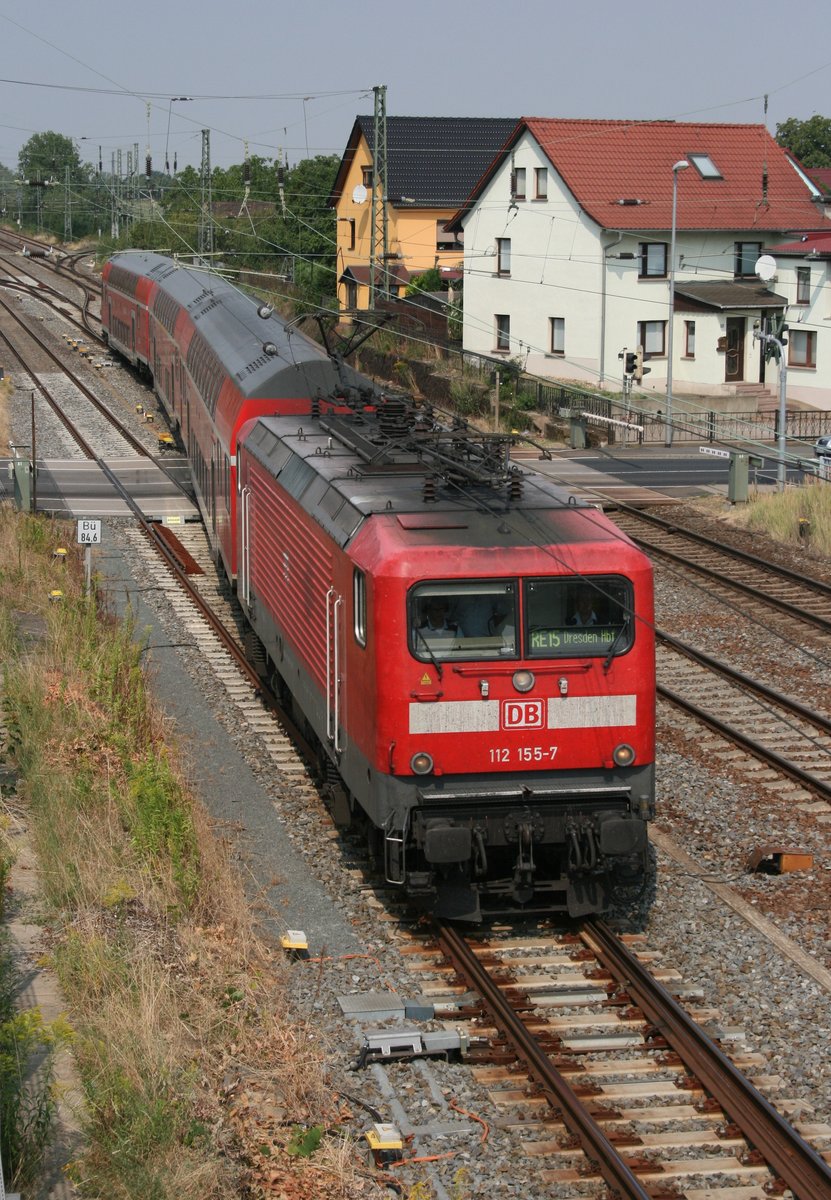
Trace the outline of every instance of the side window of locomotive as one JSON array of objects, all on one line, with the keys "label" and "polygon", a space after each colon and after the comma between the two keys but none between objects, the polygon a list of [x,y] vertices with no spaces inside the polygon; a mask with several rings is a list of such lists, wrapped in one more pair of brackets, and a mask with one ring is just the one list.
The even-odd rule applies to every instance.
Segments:
[{"label": "side window of locomotive", "polygon": [[353,602],[354,636],[360,646],[365,647],[367,639],[367,615],[366,578],[363,572],[355,567],[353,575]]},{"label": "side window of locomotive", "polygon": [[421,584],[410,590],[408,619],[411,652],[420,660],[481,660],[517,657],[518,622],[517,617],[517,586],[514,580],[471,581],[450,581]]},{"label": "side window of locomotive", "polygon": [[604,656],[610,653],[621,654],[631,647],[634,634],[632,586],[627,580],[614,576],[593,576],[589,578],[561,577],[526,581],[527,656],[537,658]]}]

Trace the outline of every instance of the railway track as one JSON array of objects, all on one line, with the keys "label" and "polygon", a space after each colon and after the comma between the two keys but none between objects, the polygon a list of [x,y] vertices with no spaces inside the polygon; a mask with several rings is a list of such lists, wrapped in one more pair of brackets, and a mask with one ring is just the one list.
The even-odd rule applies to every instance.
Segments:
[{"label": "railway track", "polygon": [[[88,459],[101,460],[101,438],[106,438],[107,452],[111,457],[131,452],[144,457],[152,457],[146,445],[100,398],[95,390],[53,350],[48,338],[40,334],[30,321],[25,319],[0,294],[0,304],[8,332],[3,335],[13,353],[55,415]],[[103,421],[93,421],[90,416],[90,405]]]},{"label": "railway track", "polygon": [[820,798],[831,801],[831,721],[824,715],[748,676],[667,635],[660,634],[656,660],[659,697],[707,726],[711,730]]},{"label": "railway track", "polygon": [[[78,251],[67,254],[61,251],[39,258],[28,257],[23,259],[32,269],[23,269],[20,256],[23,246],[34,247],[44,251],[57,250],[49,244],[28,239],[7,230],[0,230],[0,257],[4,258],[8,271],[32,280],[35,287],[46,290],[67,303],[73,304],[80,312],[80,321],[86,337],[94,338],[103,344],[101,337],[100,308],[101,284],[97,277],[88,275],[81,270],[81,263],[90,256],[90,250]],[[80,303],[72,299],[59,289],[44,283],[40,276],[32,272],[40,270],[53,277],[59,277],[64,283],[81,292],[82,298]],[[92,308],[97,304],[100,312],[95,313]]]},{"label": "railway track", "polygon": [[806,1126],[803,1132],[821,1147],[815,1150],[761,1094],[744,1072],[751,1072],[759,1085],[776,1092],[779,1081],[766,1075],[761,1057],[739,1052],[734,1063],[697,1022],[715,1019],[706,1009],[688,1014],[670,990],[681,983],[673,973],[648,964],[649,954],[620,940],[603,921],[584,923],[578,934],[462,936],[453,926],[441,925],[434,943],[415,942],[409,951],[416,970],[424,972],[424,992],[446,998],[455,991],[466,1012],[481,1010],[475,1030],[489,1045],[469,1052],[475,1075],[506,1123],[518,1132],[524,1152],[538,1160],[541,1179],[558,1192],[596,1195],[604,1183],[614,1194],[632,1200],[671,1195],[696,1200],[745,1200],[788,1189],[800,1200],[819,1200],[831,1194],[831,1126]]},{"label": "railway track", "polygon": [[[461,1005],[454,1022],[480,1012],[475,1034],[488,1038],[488,1049],[472,1051],[469,1058],[477,1083],[487,1091],[500,1122],[514,1128],[523,1152],[534,1158],[544,1185],[594,1197],[603,1184],[622,1197],[686,1196],[691,1200],[746,1200],[786,1186],[799,1199],[816,1200],[829,1194],[831,1127],[807,1124],[797,1133],[761,1093],[778,1096],[781,1081],[766,1072],[763,1058],[737,1048],[734,1061],[700,1027],[715,1024],[718,1014],[702,1007],[694,989],[685,989],[678,975],[656,963],[638,939],[627,939],[641,954],[632,953],[603,922],[593,922],[575,934],[462,936],[450,926],[442,927],[434,945],[417,937],[408,948],[409,963],[422,978],[421,994]],[[303,768],[280,731],[275,739],[271,721],[260,717],[265,746],[279,772],[297,780]],[[184,537],[189,554],[206,561],[199,528],[193,526]],[[237,685],[215,657],[211,661],[232,696]],[[197,584],[216,594],[209,570]],[[143,574],[157,579],[156,569],[148,562]],[[787,1113],[790,1098],[781,1097],[778,1108]],[[691,1017],[676,996],[694,1005]],[[256,707],[241,710],[257,722]]]},{"label": "railway track", "polygon": [[616,513],[615,522],[649,555],[695,573],[734,599],[738,593],[751,602],[753,611],[768,612],[773,609],[799,622],[810,625],[824,633],[831,633],[831,585],[762,559],[680,526],[671,520],[634,510]]},{"label": "railway track", "polygon": [[67,296],[61,290],[43,282],[27,272],[23,271],[15,264],[11,265],[0,256],[0,261],[5,261],[8,278],[2,281],[2,287],[6,289],[16,291],[48,307],[63,320],[70,323],[81,334],[85,341],[95,345],[102,353],[106,353],[106,344],[101,335],[100,321],[93,319],[86,304],[81,304]]},{"label": "railway track", "polygon": [[[765,663],[753,660],[753,675],[683,639],[658,628],[656,661],[659,697],[773,770],[775,778],[757,773],[758,782],[777,786],[782,774],[818,799],[831,802],[831,719],[827,707],[812,706],[783,689],[778,679],[765,674]],[[813,655],[831,660],[831,586],[678,525],[676,521],[629,510],[616,518],[622,529],[653,557],[658,572],[666,562],[672,571],[691,571],[706,581],[709,612],[715,613],[717,598],[729,605],[731,624],[729,644],[743,648],[752,644],[754,623],[782,631],[791,643],[806,641]]]}]

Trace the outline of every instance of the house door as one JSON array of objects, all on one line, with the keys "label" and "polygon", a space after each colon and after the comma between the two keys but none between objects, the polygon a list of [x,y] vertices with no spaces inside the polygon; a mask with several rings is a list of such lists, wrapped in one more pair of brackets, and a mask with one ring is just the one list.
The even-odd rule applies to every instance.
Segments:
[{"label": "house door", "polygon": [[726,332],[727,342],[725,368],[725,382],[738,382],[744,380],[745,335],[746,318],[726,318]]}]

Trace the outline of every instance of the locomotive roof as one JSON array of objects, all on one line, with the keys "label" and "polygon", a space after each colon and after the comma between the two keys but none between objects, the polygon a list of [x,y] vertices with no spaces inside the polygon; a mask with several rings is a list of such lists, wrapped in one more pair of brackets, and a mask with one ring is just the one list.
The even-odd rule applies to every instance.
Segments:
[{"label": "locomotive roof", "polygon": [[344,385],[365,389],[372,384],[350,367],[343,365],[339,374],[329,356],[321,346],[276,314],[263,318],[258,315],[256,301],[220,276],[209,271],[190,267],[168,257],[145,251],[131,251],[117,254],[110,260],[115,267],[135,275],[146,276],[177,304],[187,311],[198,331],[209,344],[222,366],[244,396],[250,399],[287,398],[340,394]]},{"label": "locomotive roof", "polygon": [[371,515],[396,516],[402,531],[429,530],[433,540],[486,545],[493,543],[494,519],[507,515],[510,519],[502,544],[539,543],[541,538],[558,542],[601,541],[622,535],[588,503],[539,473],[519,471],[513,476],[523,482],[521,497],[509,500],[508,487],[497,488],[480,483],[468,486],[445,483],[437,487],[429,500],[425,498],[425,481],[432,471],[422,463],[399,454],[394,461],[368,462],[367,457],[332,433],[350,420],[267,416],[259,418],[244,434],[243,446],[324,529],[343,548]]}]

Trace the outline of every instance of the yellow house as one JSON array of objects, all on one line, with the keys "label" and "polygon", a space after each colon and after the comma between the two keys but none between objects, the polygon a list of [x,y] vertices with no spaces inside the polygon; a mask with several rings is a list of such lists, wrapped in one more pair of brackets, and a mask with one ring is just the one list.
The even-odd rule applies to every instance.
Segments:
[{"label": "yellow house", "polygon": [[447,233],[443,227],[474,188],[516,126],[515,118],[388,117],[386,121],[387,161],[387,254],[384,258],[378,207],[373,205],[373,171],[374,117],[360,115],[355,121],[329,200],[337,215],[338,297],[341,312],[365,309],[370,306],[370,271],[373,217],[376,213],[376,297],[402,295],[407,284],[416,276],[434,267],[461,274],[463,255],[462,234]]}]

